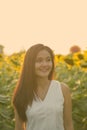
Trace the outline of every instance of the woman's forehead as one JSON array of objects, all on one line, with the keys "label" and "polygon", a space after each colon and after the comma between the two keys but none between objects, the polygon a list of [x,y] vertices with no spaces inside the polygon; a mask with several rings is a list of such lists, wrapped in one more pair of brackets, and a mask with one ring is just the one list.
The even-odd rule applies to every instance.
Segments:
[{"label": "woman's forehead", "polygon": [[45,49],[40,51],[39,51],[37,55],[37,57],[51,57],[50,53],[46,50]]}]

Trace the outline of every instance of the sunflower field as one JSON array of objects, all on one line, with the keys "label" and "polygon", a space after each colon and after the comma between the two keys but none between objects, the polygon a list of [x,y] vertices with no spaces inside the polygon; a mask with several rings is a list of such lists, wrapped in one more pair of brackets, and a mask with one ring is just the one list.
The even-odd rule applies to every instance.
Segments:
[{"label": "sunflower field", "polygon": [[[74,128],[76,130],[87,130],[87,50],[82,51],[84,52],[79,52],[71,54],[64,55],[58,54],[55,55],[55,79],[65,83],[70,87],[72,99],[72,112]],[[0,54],[0,130],[14,130],[15,121],[14,117],[14,113],[12,103],[12,99],[13,91],[15,87],[20,74],[21,68],[23,63],[25,52],[26,51],[22,51],[18,53],[13,53],[13,54],[9,56],[4,54]]]}]

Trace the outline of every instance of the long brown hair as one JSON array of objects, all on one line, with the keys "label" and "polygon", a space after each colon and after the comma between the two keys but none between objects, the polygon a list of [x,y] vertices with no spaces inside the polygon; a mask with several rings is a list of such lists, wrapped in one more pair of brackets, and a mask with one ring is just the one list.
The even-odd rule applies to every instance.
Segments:
[{"label": "long brown hair", "polygon": [[25,113],[28,105],[32,105],[32,102],[34,98],[34,94],[33,91],[36,86],[37,86],[35,72],[35,63],[36,57],[39,51],[43,50],[43,49],[47,50],[50,54],[52,59],[52,69],[48,77],[48,79],[50,79],[51,80],[53,76],[54,68],[54,55],[52,50],[48,47],[42,44],[37,44],[35,45],[34,45],[28,49],[25,55],[24,61],[21,74],[15,90],[14,92],[13,99],[13,103],[14,107],[17,111],[18,113],[20,118],[24,121],[28,120],[27,119],[26,115]]}]

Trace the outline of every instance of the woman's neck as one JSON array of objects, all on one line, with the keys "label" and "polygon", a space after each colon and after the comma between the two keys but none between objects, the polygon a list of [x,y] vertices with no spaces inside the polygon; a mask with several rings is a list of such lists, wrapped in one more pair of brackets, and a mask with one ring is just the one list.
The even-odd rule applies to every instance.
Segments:
[{"label": "woman's neck", "polygon": [[50,84],[50,80],[47,78],[37,78],[37,87],[39,87],[44,88],[44,87],[49,85]]}]

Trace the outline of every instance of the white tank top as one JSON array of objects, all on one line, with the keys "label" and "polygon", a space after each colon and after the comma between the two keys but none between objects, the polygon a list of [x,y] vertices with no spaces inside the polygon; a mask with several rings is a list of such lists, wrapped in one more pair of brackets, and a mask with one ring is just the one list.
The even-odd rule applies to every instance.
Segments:
[{"label": "white tank top", "polygon": [[50,85],[49,88],[49,89],[44,100],[42,100],[39,98],[37,96],[35,101],[34,99],[31,108],[29,105],[26,111],[27,121],[26,126],[26,130],[64,130],[63,121],[63,111],[64,99],[61,88],[60,83],[58,81],[52,80]]}]

